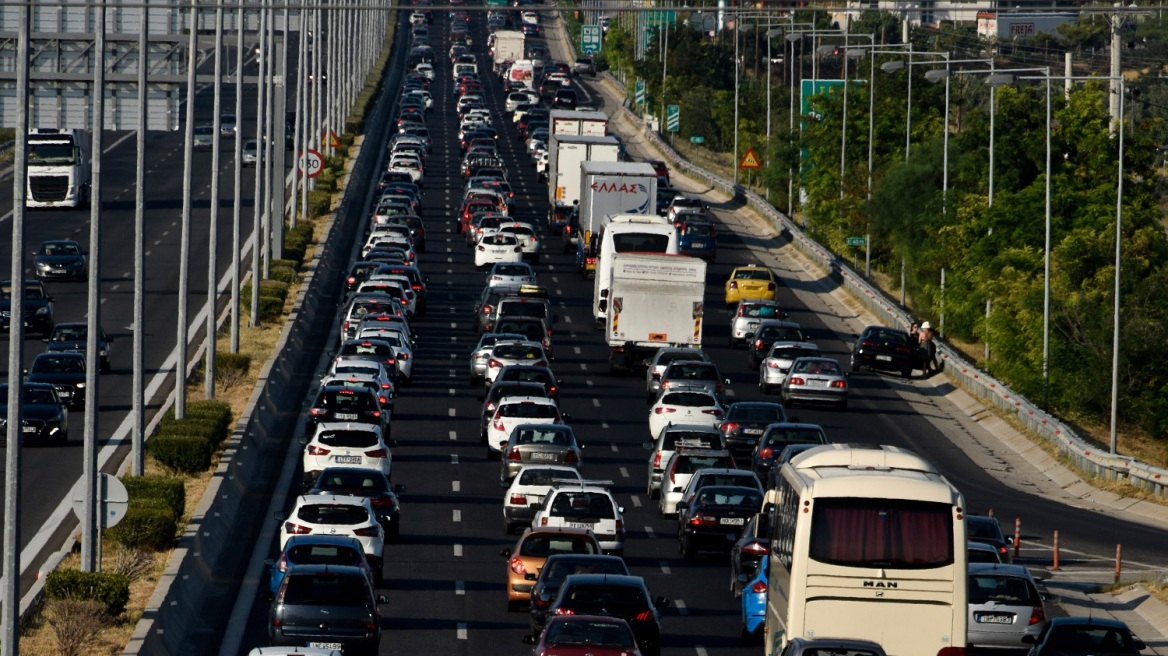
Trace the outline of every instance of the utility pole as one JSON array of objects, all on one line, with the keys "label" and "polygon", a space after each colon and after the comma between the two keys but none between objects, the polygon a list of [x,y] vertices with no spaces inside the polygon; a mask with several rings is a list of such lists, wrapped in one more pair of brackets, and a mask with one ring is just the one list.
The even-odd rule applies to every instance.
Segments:
[{"label": "utility pole", "polygon": [[[1121,120],[1120,109],[1120,86],[1122,42],[1120,31],[1123,21],[1122,15],[1118,12],[1110,15],[1111,40],[1109,94],[1109,114],[1111,118],[1111,130],[1115,129],[1116,121]],[[1122,3],[1116,2],[1115,7],[1121,7]]]}]

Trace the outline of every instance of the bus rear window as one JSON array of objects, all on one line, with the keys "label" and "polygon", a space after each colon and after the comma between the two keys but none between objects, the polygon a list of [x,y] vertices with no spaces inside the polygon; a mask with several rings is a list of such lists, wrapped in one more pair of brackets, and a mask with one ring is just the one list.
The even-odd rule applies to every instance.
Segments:
[{"label": "bus rear window", "polygon": [[669,235],[640,233],[620,233],[613,235],[613,241],[614,251],[620,253],[633,252],[666,253],[670,240]]},{"label": "bus rear window", "polygon": [[954,545],[952,508],[945,504],[907,500],[852,498],[819,498],[814,501],[809,554],[812,559],[823,563],[851,567],[913,569],[926,569],[952,565],[954,561]]}]

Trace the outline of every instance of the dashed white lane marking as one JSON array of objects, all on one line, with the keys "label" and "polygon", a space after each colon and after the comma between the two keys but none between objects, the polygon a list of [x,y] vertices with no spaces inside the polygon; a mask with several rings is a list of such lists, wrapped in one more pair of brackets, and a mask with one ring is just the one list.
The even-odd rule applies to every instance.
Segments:
[{"label": "dashed white lane marking", "polygon": [[689,614],[688,608],[686,606],[683,600],[679,599],[674,600],[674,604],[676,608],[679,615],[685,616]]},{"label": "dashed white lane marking", "polygon": [[450,341],[453,343],[457,342],[457,336],[451,336]]},{"label": "dashed white lane marking", "polygon": [[581,352],[581,347],[577,346],[573,347],[575,355],[580,355],[582,351]]},{"label": "dashed white lane marking", "polygon": [[451,269],[447,269],[446,272],[448,275],[452,275],[453,274],[453,270]]},{"label": "dashed white lane marking", "polygon": [[594,407],[599,408],[601,405],[598,399],[594,398],[592,400]]},{"label": "dashed white lane marking", "polygon": [[695,645],[695,652],[697,656],[707,656],[707,651],[703,646],[699,645]]},{"label": "dashed white lane marking", "polygon": [[620,466],[622,467],[619,467],[619,471],[622,478],[629,478],[630,476],[628,469],[624,466]]},{"label": "dashed white lane marking", "polygon": [[557,283],[559,282],[558,277],[559,276],[552,276],[552,281],[553,283]]},{"label": "dashed white lane marking", "polygon": [[456,322],[452,322],[451,321],[450,326],[452,329],[457,329],[458,325]]},{"label": "dashed white lane marking", "polygon": [[458,622],[457,627],[456,636],[458,640],[467,640],[467,623],[463,622]]},{"label": "dashed white lane marking", "polygon": [[588,369],[587,363],[581,362],[580,365],[581,370],[585,371],[589,370]]},{"label": "dashed white lane marking", "polygon": [[456,394],[456,389],[454,388],[449,388],[449,395],[451,396],[455,396]]},{"label": "dashed white lane marking", "polygon": [[459,492],[461,488],[461,486],[460,481],[456,480],[452,481],[451,482],[452,492]]},{"label": "dashed white lane marking", "polygon": [[449,431],[449,439],[453,440],[457,440],[457,432],[455,431]]},{"label": "dashed white lane marking", "polygon": [[448,263],[451,263],[452,261],[452,257],[448,257],[447,260]]},{"label": "dashed white lane marking", "polygon": [[549,271],[551,271],[555,270],[555,265],[553,264],[548,264],[547,267]]},{"label": "dashed white lane marking", "polygon": [[459,544],[453,544],[453,553],[454,557],[463,557],[463,545]]},{"label": "dashed white lane marking", "polygon": [[[447,247],[446,250],[447,253],[451,253],[452,252],[452,248],[451,247]],[[448,270],[448,274],[450,271],[451,270]]]},{"label": "dashed white lane marking", "polygon": [[458,509],[452,509],[452,522],[458,523],[462,521],[461,511]]},{"label": "dashed white lane marking", "polygon": [[659,561],[659,567],[663,574],[668,575],[672,572],[669,566],[666,561]]},{"label": "dashed white lane marking", "polygon": [[459,463],[458,456],[457,454],[451,454],[451,464],[457,465]]},{"label": "dashed white lane marking", "polygon": [[568,315],[564,316],[564,322],[568,324],[570,324],[572,323],[571,316],[566,316]]},{"label": "dashed white lane marking", "polygon": [[450,357],[452,360],[457,358],[457,354],[451,352]]},{"label": "dashed white lane marking", "polygon": [[562,290],[558,288],[555,291],[556,295],[562,295]]},{"label": "dashed white lane marking", "polygon": [[608,429],[610,428],[609,424],[605,421],[602,421],[601,425],[603,429]]},{"label": "dashed white lane marking", "polygon": [[640,500],[639,496],[635,495],[631,497],[633,506],[638,508],[642,506],[642,502]]},{"label": "dashed white lane marking", "polygon": [[450,370],[449,371],[449,377],[452,378],[456,378],[457,374],[456,370],[452,369]]},{"label": "dashed white lane marking", "polygon": [[465,595],[465,587],[463,581],[455,581],[455,594],[460,596]]},{"label": "dashed white lane marking", "polygon": [[648,538],[653,539],[656,537],[654,529],[649,526],[645,526],[645,532]]},{"label": "dashed white lane marking", "polygon": [[452,417],[456,416],[456,409],[454,408],[450,408],[448,412],[448,416]]},{"label": "dashed white lane marking", "polygon": [[617,444],[613,443],[609,446],[614,453],[619,451]]}]

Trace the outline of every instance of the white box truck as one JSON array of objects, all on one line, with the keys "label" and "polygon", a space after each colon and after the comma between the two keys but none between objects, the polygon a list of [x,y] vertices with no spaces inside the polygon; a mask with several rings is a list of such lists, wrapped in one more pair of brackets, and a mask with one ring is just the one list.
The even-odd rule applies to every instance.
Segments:
[{"label": "white box truck", "polygon": [[550,128],[549,133],[555,135],[602,136],[607,134],[608,117],[603,111],[583,110],[557,110],[550,111]]},{"label": "white box truck", "polygon": [[28,208],[82,208],[88,205],[91,174],[89,153],[91,142],[88,129],[71,129],[33,128],[28,133],[27,204]]},{"label": "white box truck", "polygon": [[493,43],[492,60],[495,73],[500,73],[505,62],[516,62],[524,58],[525,37],[522,32],[514,30],[500,30],[493,34]]},{"label": "white box truck", "polygon": [[662,347],[701,347],[707,265],[702,259],[682,255],[618,253],[613,256],[611,299],[607,309],[605,326],[611,372],[639,367],[643,359]]},{"label": "white box truck", "polygon": [[603,162],[618,162],[620,148],[618,140],[611,136],[589,136],[557,135],[552,133],[550,137],[547,174],[549,209],[549,226],[554,233],[559,233],[566,224],[569,212],[579,203],[580,195],[581,164],[586,161]]},{"label": "white box truck", "polygon": [[580,204],[575,238],[577,249],[576,263],[578,272],[588,277],[594,276],[596,261],[596,233],[604,216],[619,214],[655,214],[657,179],[656,173],[652,166],[644,162],[598,162],[586,161],[581,164]]}]

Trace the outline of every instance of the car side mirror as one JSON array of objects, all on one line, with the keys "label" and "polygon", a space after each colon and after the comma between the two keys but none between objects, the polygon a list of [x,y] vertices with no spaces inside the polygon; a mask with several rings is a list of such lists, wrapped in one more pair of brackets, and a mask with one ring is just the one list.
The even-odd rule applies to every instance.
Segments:
[{"label": "car side mirror", "polygon": [[502,549],[500,553],[501,557],[506,558],[510,558],[512,554],[512,551],[510,547],[505,547],[507,548]]},{"label": "car side mirror", "polygon": [[750,578],[745,574],[737,574],[736,580],[740,583],[744,584],[748,582]]},{"label": "car side mirror", "polygon": [[273,513],[274,520],[281,522],[287,519],[287,514],[283,511],[277,511]]},{"label": "car side mirror", "polygon": [[55,302],[55,297],[51,296],[50,296],[46,298],[48,302]]},{"label": "car side mirror", "polygon": [[687,509],[689,505],[686,501],[679,501],[676,505],[677,512],[680,512]]},{"label": "car side mirror", "polygon": [[668,598],[661,596],[662,597],[657,597],[654,601],[655,606],[661,607],[665,607],[669,606],[670,602]]},{"label": "car side mirror", "polygon": [[377,604],[388,604],[390,601],[387,595],[379,594],[377,597]]},{"label": "car side mirror", "polygon": [[1048,592],[1040,593],[1040,598],[1045,602],[1052,603],[1056,603],[1060,602],[1060,597],[1056,595],[1052,594]]},{"label": "car side mirror", "polygon": [[529,633],[522,636],[522,643],[530,645],[535,645],[537,641],[537,637]]},{"label": "car side mirror", "polygon": [[42,342],[47,343],[50,341],[48,337],[45,337],[41,339]]},{"label": "car side mirror", "polygon": [[654,445],[652,442],[648,441],[644,441],[643,443],[642,441],[642,447],[647,450],[652,450]]},{"label": "car side mirror", "polygon": [[300,445],[307,445],[308,441],[307,437],[306,435],[302,435],[297,438]]},{"label": "car side mirror", "polygon": [[263,560],[265,566],[269,567],[273,567],[275,564],[275,560],[270,558]]},{"label": "car side mirror", "polygon": [[731,380],[729,378],[725,378],[722,382],[726,385],[730,385],[731,384]]},{"label": "car side mirror", "polygon": [[1133,641],[1132,639],[1133,647],[1138,651],[1144,651],[1147,647],[1146,643],[1140,639],[1133,636]]},{"label": "car side mirror", "polygon": [[621,506],[617,508],[618,512],[622,514],[625,512],[625,507]]}]

